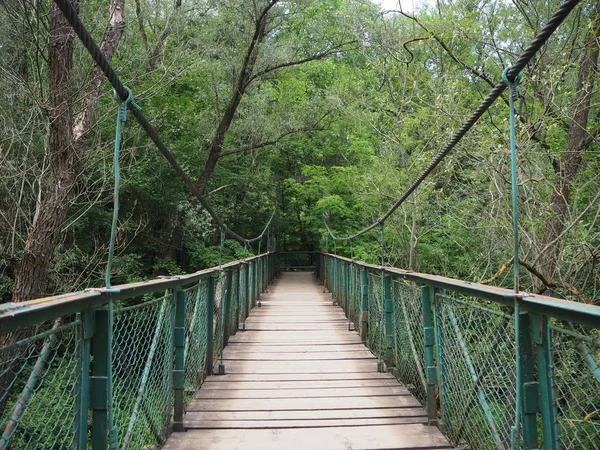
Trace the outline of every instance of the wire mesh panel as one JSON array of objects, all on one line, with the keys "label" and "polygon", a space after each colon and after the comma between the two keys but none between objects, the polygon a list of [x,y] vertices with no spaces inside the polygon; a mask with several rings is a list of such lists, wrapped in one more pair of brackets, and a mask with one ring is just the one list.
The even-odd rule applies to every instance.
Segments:
[{"label": "wire mesh panel", "polygon": [[185,290],[186,300],[185,329],[186,333],[184,351],[184,405],[188,404],[202,384],[206,370],[207,336],[207,282],[204,280]]},{"label": "wire mesh panel", "polygon": [[238,301],[239,305],[238,312],[238,319],[239,323],[242,323],[248,315],[248,308],[247,287],[249,265],[245,263],[241,268],[239,272],[238,283],[239,296]]},{"label": "wire mesh panel", "polygon": [[174,308],[173,295],[169,293],[160,298],[133,306],[117,308],[114,315],[112,360],[113,368],[113,381],[114,423],[119,431],[119,448],[139,449],[163,443],[166,439],[172,412],[173,332]]},{"label": "wire mesh panel", "polygon": [[231,288],[230,299],[228,326],[229,326],[228,331],[229,335],[235,334],[239,322],[235,319],[239,316],[238,308],[239,310],[239,269],[234,270],[230,271],[230,276],[232,279],[230,284]]},{"label": "wire mesh panel", "polygon": [[420,289],[412,283],[401,280],[394,280],[392,287],[392,299],[394,303],[394,341],[396,376],[422,404],[425,404],[426,396],[426,379],[424,363],[424,347],[423,318]]},{"label": "wire mesh panel", "polygon": [[382,277],[381,273],[369,271],[369,290],[368,313],[368,324],[367,347],[379,358],[383,358],[386,350],[385,340],[384,323],[383,292],[382,281]]},{"label": "wire mesh panel", "polygon": [[78,415],[80,394],[79,375],[82,354],[80,340],[81,322],[73,317],[44,323],[33,329],[22,329],[13,334],[0,337],[0,342],[3,346],[0,350],[0,425],[0,448],[25,449],[69,449],[75,447],[78,433],[74,419]]},{"label": "wire mesh panel", "polygon": [[558,322],[551,327],[553,358],[552,373],[554,381],[555,409],[556,407],[558,439],[562,448],[568,449],[572,448],[590,450],[600,448],[600,341],[598,330],[592,330],[574,326],[570,323]]},{"label": "wire mesh panel", "polygon": [[511,428],[514,424],[516,397],[516,386],[515,341],[514,322],[509,315],[481,306],[479,300],[472,298],[467,302],[449,295],[437,294],[436,299],[437,317],[436,330],[439,336],[438,354],[441,377],[441,386],[443,410],[443,420],[450,438],[455,445],[467,443],[471,449],[511,448]]},{"label": "wire mesh panel", "polygon": [[359,326],[361,301],[361,287],[360,270],[358,266],[352,263],[349,268],[349,285],[348,308],[348,318],[354,325],[357,330]]},{"label": "wire mesh panel", "polygon": [[224,319],[224,311],[227,282],[227,272],[223,271],[215,285],[214,306],[213,324],[214,322],[213,331],[213,354],[215,359],[221,356],[224,345],[223,341]]}]

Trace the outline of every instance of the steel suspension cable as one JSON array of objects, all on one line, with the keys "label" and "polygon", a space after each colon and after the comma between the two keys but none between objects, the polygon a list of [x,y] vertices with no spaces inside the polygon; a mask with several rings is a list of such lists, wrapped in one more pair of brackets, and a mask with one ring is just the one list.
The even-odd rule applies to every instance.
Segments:
[{"label": "steel suspension cable", "polygon": [[[181,166],[165,144],[160,138],[157,131],[137,106],[130,102],[127,107],[151,140],[152,140],[177,174],[184,182],[186,186],[212,218],[217,226],[229,236],[242,243],[255,241],[263,237],[264,231],[257,238],[247,239],[228,228],[211,205],[207,201],[198,187]],[[83,23],[76,10],[70,0],[53,0],[61,11],[97,65],[102,71],[114,89],[121,101],[125,102],[129,96],[128,89],[122,82]],[[270,225],[273,215],[267,224]]]},{"label": "steel suspension cable", "polygon": [[[335,236],[325,220],[325,227],[334,241],[345,241],[354,239],[372,230],[391,216],[432,172],[439,164],[454,148],[483,115],[509,86],[502,79],[491,91],[474,111],[469,118],[453,136],[450,141],[434,158],[427,167],[384,215],[368,226],[353,235],[342,237]],[[506,77],[510,83],[514,83],[518,75],[547,41],[569,14],[581,0],[566,0],[558,9],[507,72]]]}]

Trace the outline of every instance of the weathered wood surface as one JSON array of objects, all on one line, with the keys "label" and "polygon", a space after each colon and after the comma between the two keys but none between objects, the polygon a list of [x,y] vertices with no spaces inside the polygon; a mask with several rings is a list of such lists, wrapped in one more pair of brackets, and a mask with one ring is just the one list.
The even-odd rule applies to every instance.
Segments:
[{"label": "weathered wood surface", "polygon": [[432,449],[452,448],[437,428],[426,425],[426,413],[413,396],[390,375],[377,372],[377,360],[362,344],[357,333],[348,329],[348,323],[341,308],[332,306],[331,294],[326,294],[310,272],[283,273],[269,289],[270,293],[261,295],[262,307],[254,309],[246,323],[246,331],[238,331],[223,354],[227,375],[209,377],[197,395],[188,405],[184,423],[188,431],[184,433],[172,433],[163,450],[230,449]]}]

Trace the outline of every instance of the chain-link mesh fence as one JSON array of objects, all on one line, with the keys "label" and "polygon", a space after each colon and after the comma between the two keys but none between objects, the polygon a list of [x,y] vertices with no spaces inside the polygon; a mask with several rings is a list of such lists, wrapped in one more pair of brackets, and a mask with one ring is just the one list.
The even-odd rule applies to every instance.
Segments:
[{"label": "chain-link mesh fence", "polygon": [[78,415],[81,389],[78,374],[81,369],[81,342],[79,338],[80,322],[75,316],[44,323],[36,327],[21,329],[10,335],[0,336],[0,412],[0,448],[25,449],[70,449],[76,446],[79,431],[72,419]]},{"label": "chain-link mesh fence", "polygon": [[[513,445],[512,430],[516,421],[517,383],[515,319],[512,306],[504,306],[505,301],[490,301],[437,288],[431,302],[433,321],[429,344],[434,350],[435,405],[438,422],[454,446],[476,450],[523,448],[523,428],[521,427]],[[539,359],[546,345],[551,345],[548,362],[551,380],[550,407],[556,419],[557,445],[565,449],[600,449],[600,330],[578,326],[556,318],[550,318],[550,344],[545,337],[538,344],[533,338],[540,324],[534,321],[530,323],[523,345],[531,347],[531,361],[526,369],[537,373],[541,371]],[[392,273],[393,331],[395,375],[422,404],[426,406],[428,377],[432,376],[425,363],[426,333],[424,326],[424,300],[421,288],[415,283]],[[366,268],[358,263],[325,257],[321,262],[320,273],[335,298],[345,291],[344,283],[350,283],[348,304],[349,318],[361,317],[362,280],[360,272]],[[384,307],[381,270],[366,265],[368,273],[368,321],[367,346],[377,357],[383,357],[385,350]],[[543,445],[542,406],[538,403],[537,430],[538,448],[550,448]],[[344,278],[344,265],[348,265],[348,282]],[[521,320],[531,320],[526,313]],[[352,303],[357,298],[356,312]],[[530,397],[527,407],[532,409]]]},{"label": "chain-link mesh fence", "polygon": [[516,387],[515,340],[514,321],[511,316],[482,305],[478,299],[470,298],[463,300],[451,295],[436,294],[437,325],[436,330],[440,336],[438,359],[443,410],[443,421],[452,444],[467,444],[474,449],[511,448],[511,429],[515,419]]},{"label": "chain-link mesh fence", "polygon": [[[83,448],[91,442],[92,402],[112,417],[118,448],[137,450],[157,449],[165,442],[174,415],[175,357],[176,345],[183,348],[183,387],[184,405],[188,404],[200,387],[208,371],[208,329],[213,328],[214,362],[220,354],[223,339],[224,323],[228,321],[228,332],[235,333],[238,322],[248,314],[246,291],[247,268],[251,265],[240,262],[223,272],[223,284],[218,281],[218,270],[205,274],[190,286],[184,285],[185,302],[176,303],[172,288],[163,293],[155,291],[142,297],[126,297],[113,303],[111,310],[107,300],[96,302],[94,309],[81,312],[73,305],[73,311],[61,317],[0,335],[0,449],[62,449]],[[102,406],[106,398],[93,391],[91,381],[97,354],[112,355],[112,373],[102,379],[111,380],[112,401]],[[256,296],[268,278],[268,265],[264,264],[260,281],[251,273],[248,280]],[[177,334],[175,314],[179,304],[184,305],[184,333]],[[83,294],[95,298],[104,295],[122,294],[118,288],[111,291]],[[110,325],[98,325],[98,315],[109,318],[112,310],[112,335]],[[6,308],[0,312],[4,320],[12,320],[12,311]],[[212,324],[207,308],[214,298]],[[223,317],[227,297],[230,302],[226,321]],[[66,302],[62,299],[56,303],[64,311]],[[94,340],[100,330],[103,337],[97,344]],[[212,297],[208,294],[210,285],[214,290]],[[8,305],[16,311],[22,306]],[[173,279],[163,281],[173,286]]]},{"label": "chain-link mesh fence", "polygon": [[354,324],[354,329],[358,330],[360,321],[361,291],[361,279],[360,268],[354,264],[349,265],[349,275],[348,279],[350,284],[348,292],[348,309],[347,307],[349,321]]},{"label": "chain-link mesh fence", "polygon": [[368,292],[368,322],[367,345],[370,350],[379,358],[384,358],[386,351],[384,325],[384,312],[383,297],[382,274],[369,271],[368,278]]},{"label": "chain-link mesh fence", "polygon": [[239,310],[239,269],[232,269],[230,272],[231,281],[230,283],[231,289],[228,320],[228,336],[235,334],[238,327],[238,323],[237,319],[239,316],[238,310]]},{"label": "chain-link mesh fence", "polygon": [[423,405],[426,400],[426,379],[424,361],[423,315],[422,310],[420,289],[412,283],[396,279],[392,284],[392,299],[394,307],[394,348],[396,376],[400,380]]},{"label": "chain-link mesh fence", "polygon": [[561,448],[589,450],[600,448],[600,338],[599,331],[576,327],[569,323],[560,321],[556,321],[551,327],[553,362],[552,370],[554,385],[558,438]]},{"label": "chain-link mesh fence", "polygon": [[202,281],[186,289],[186,303],[185,328],[186,332],[184,350],[184,403],[186,406],[200,388],[205,376],[206,370],[207,338],[207,307],[208,287],[206,281]]},{"label": "chain-link mesh fence", "polygon": [[114,424],[119,431],[119,448],[142,448],[162,444],[166,439],[168,426],[171,418],[172,404],[173,338],[174,303],[172,293],[167,293],[163,297],[132,306],[115,308],[114,316],[112,357],[113,373],[113,396]]}]

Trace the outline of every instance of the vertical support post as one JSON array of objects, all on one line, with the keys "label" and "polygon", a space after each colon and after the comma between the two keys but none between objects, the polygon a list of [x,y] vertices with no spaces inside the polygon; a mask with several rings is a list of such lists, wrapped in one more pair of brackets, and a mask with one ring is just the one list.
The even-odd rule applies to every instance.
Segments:
[{"label": "vertical support post", "polygon": [[184,381],[185,359],[185,335],[186,337],[185,324],[186,294],[182,289],[174,289],[175,315],[173,339],[174,343],[174,366],[172,380],[173,378],[174,402],[173,427],[173,432],[181,432],[186,431],[183,424],[184,406]]},{"label": "vertical support post", "polygon": [[231,305],[233,280],[233,269],[231,269],[226,271],[227,277],[226,287],[225,306],[224,310],[225,314],[223,328],[223,346],[227,346],[229,339],[231,322],[230,318],[231,314]]},{"label": "vertical support post", "polygon": [[345,283],[346,279],[346,264],[344,261],[340,261],[339,277],[340,283],[339,287],[340,293],[339,297],[340,299],[340,304],[346,316],[346,287]]},{"label": "vertical support post", "polygon": [[361,324],[360,329],[361,341],[366,345],[368,334],[368,311],[369,295],[368,276],[368,272],[366,268],[363,268],[361,275],[361,290],[362,294],[361,303]]},{"label": "vertical support post", "polygon": [[213,366],[214,362],[213,358],[214,350],[214,316],[215,294],[215,281],[212,275],[207,278],[207,324],[206,322],[207,338],[206,363],[205,368],[207,377],[213,374]]},{"label": "vertical support post", "polygon": [[262,270],[262,290],[263,294],[265,292],[267,288],[268,272],[268,268],[267,264],[268,260],[268,256],[266,256],[261,260]]},{"label": "vertical support post", "polygon": [[519,356],[521,364],[522,386],[517,386],[521,391],[521,408],[522,414],[521,419],[522,429],[523,449],[528,450],[538,449],[537,428],[537,414],[539,409],[538,402],[538,384],[534,378],[534,368],[535,364],[533,354],[533,342],[531,339],[531,329],[530,322],[531,318],[529,313],[522,313],[519,322],[520,328],[518,331],[520,335],[520,349]]},{"label": "vertical support post", "polygon": [[235,311],[235,325],[234,330],[236,333],[239,328],[239,319],[241,299],[242,298],[241,291],[240,283],[241,271],[241,265],[237,265],[234,270],[234,277],[236,281],[236,288]]},{"label": "vertical support post", "polygon": [[257,293],[257,264],[256,259],[251,260],[251,265],[252,271],[251,269],[252,279],[252,307],[253,309],[256,305]]},{"label": "vertical support post", "polygon": [[349,263],[344,263],[344,300],[344,308],[346,317],[350,318],[350,312],[349,308],[350,300],[350,267]]},{"label": "vertical support post", "polygon": [[530,313],[532,326],[531,327],[531,335],[535,343],[538,371],[539,393],[539,404],[542,420],[542,431],[544,448],[550,450],[557,450],[558,448],[556,423],[557,421],[554,402],[552,376],[551,333],[548,323],[548,316]]},{"label": "vertical support post", "polygon": [[[245,309],[244,322],[248,318],[251,305],[251,296],[250,273],[250,263],[245,263],[245,278],[244,282],[245,286],[244,285],[245,293]],[[244,324],[244,331],[245,329],[245,322]]]},{"label": "vertical support post", "polygon": [[95,310],[95,321],[96,329],[92,339],[93,359],[93,364],[92,375],[90,379],[90,406],[92,410],[92,446],[93,450],[106,450],[108,446],[108,428],[109,384],[109,372],[111,364],[109,346],[109,335],[111,331],[109,328],[109,311],[104,309]]},{"label": "vertical support post", "polygon": [[384,303],[385,321],[386,353],[385,362],[387,370],[393,366],[393,350],[394,344],[393,315],[393,304],[391,292],[392,277],[385,274],[382,270],[383,282],[383,295]]},{"label": "vertical support post", "polygon": [[421,295],[424,324],[424,355],[426,372],[427,386],[427,403],[428,425],[437,425],[437,401],[436,397],[437,383],[437,368],[434,361],[434,350],[435,340],[434,323],[432,307],[432,303],[435,292],[433,287],[429,286],[421,286]]},{"label": "vertical support post", "polygon": [[81,350],[79,366],[79,370],[80,376],[78,388],[78,412],[76,425],[77,448],[83,449],[87,448],[88,426],[88,410],[90,402],[89,393],[90,395],[90,365],[91,341],[95,331],[94,311],[86,310],[81,313],[81,325],[78,329],[78,338],[81,343]]},{"label": "vertical support post", "polygon": [[439,412],[437,422],[437,426],[443,433],[446,432],[446,425],[444,421],[445,415],[445,366],[444,361],[445,353],[443,319],[443,306],[436,294],[437,290],[433,288],[430,292],[430,299],[433,303],[434,323],[435,355],[437,363],[437,380],[439,404]]}]

